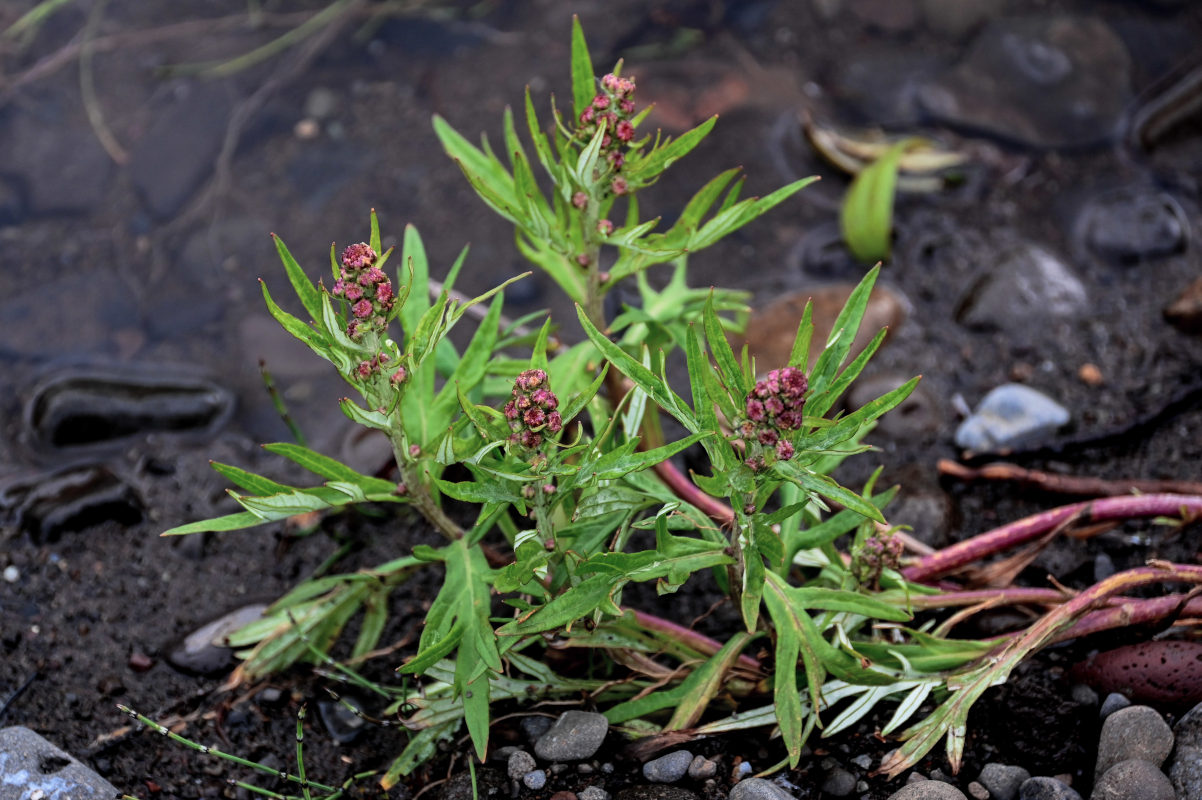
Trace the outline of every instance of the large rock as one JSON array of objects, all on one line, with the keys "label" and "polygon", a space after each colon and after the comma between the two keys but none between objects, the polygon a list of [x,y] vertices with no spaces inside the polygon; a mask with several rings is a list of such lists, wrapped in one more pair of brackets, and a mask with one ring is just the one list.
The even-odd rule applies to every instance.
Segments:
[{"label": "large rock", "polygon": [[113,785],[89,768],[30,729],[19,726],[0,729],[0,800],[29,800],[33,798],[69,798],[73,800],[109,800],[122,795]]},{"label": "large rock", "polygon": [[535,754],[544,761],[576,761],[589,758],[594,755],[604,741],[608,728],[608,721],[603,714],[573,710],[562,713],[550,729],[537,740],[534,746]]},{"label": "large rock", "polygon": [[958,67],[925,85],[919,94],[924,107],[941,122],[1038,147],[1060,148],[1099,144],[1113,138],[1122,115],[1130,100],[1130,59],[1121,39],[1099,18],[1065,16],[1038,16],[994,21],[981,32]]},{"label": "large rock", "polygon": [[1112,767],[1120,762],[1137,759],[1149,762],[1159,768],[1173,749],[1174,735],[1169,726],[1153,708],[1141,705],[1133,705],[1113,713],[1104,721],[1099,741],[1098,754],[1095,770],[1095,777],[1100,778]]},{"label": "large rock", "polygon": [[1033,320],[1045,325],[1049,318],[1068,317],[1081,313],[1087,308],[1088,298],[1084,284],[1063,261],[1044,248],[1024,242],[1005,248],[994,258],[960,301],[955,315],[959,323],[975,330],[997,330],[1019,332],[1030,329]]}]

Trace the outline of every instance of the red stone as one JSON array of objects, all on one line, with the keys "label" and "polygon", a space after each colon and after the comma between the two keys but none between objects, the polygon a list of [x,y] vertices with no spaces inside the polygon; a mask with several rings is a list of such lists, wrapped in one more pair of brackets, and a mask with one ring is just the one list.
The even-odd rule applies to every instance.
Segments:
[{"label": "red stone", "polygon": [[1074,677],[1102,691],[1122,693],[1134,702],[1152,705],[1179,707],[1191,706],[1202,701],[1202,642],[1171,640],[1156,640],[1129,645],[1099,653],[1072,668]]}]

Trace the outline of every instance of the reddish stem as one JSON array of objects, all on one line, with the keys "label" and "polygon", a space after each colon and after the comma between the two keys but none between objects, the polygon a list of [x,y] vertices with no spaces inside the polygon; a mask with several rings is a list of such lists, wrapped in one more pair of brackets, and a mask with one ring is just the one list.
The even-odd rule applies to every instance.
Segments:
[{"label": "reddish stem", "polygon": [[1154,598],[1112,598],[1110,607],[1087,613],[1072,626],[1056,637],[1055,642],[1081,637],[1116,628],[1153,623],[1180,610],[1180,616],[1189,617],[1202,616],[1202,598],[1187,599],[1189,595],[1168,595]]},{"label": "reddish stem", "polygon": [[[685,643],[692,648],[707,655],[713,655],[721,649],[722,644],[716,640],[669,620],[635,609],[625,609],[633,615],[637,624],[644,629],[666,634]],[[741,666],[758,672],[763,668],[759,661],[747,655],[740,655],[738,661]]]},{"label": "reddish stem", "polygon": [[662,461],[652,467],[656,473],[679,498],[695,506],[716,522],[725,526],[733,525],[735,517],[732,509],[727,505],[705,493],[669,461]]},{"label": "reddish stem", "polygon": [[1090,522],[1153,516],[1178,516],[1187,521],[1202,515],[1202,496],[1167,494],[1144,495],[1104,498],[1059,507],[1030,516],[963,541],[922,558],[902,571],[905,579],[917,582],[930,582],[943,575],[996,553],[1034,540],[1074,517]]}]

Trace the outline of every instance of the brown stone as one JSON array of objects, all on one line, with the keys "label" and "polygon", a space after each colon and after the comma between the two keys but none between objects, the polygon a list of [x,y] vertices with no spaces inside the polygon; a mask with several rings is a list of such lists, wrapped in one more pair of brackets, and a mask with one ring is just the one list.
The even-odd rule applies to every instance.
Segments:
[{"label": "brown stone", "polygon": [[[753,313],[747,329],[746,343],[752,356],[756,359],[757,370],[762,373],[787,364],[806,302],[812,299],[814,330],[810,347],[809,367],[813,366],[831,333],[834,322],[855,286],[849,283],[796,291],[786,295]],[[860,329],[854,341],[850,356],[854,358],[883,326],[895,331],[904,321],[910,308],[906,298],[878,284],[870,297]]]},{"label": "brown stone", "polygon": [[1194,333],[1202,332],[1202,277],[1198,277],[1164,310],[1164,316],[1171,324],[1184,331]]}]

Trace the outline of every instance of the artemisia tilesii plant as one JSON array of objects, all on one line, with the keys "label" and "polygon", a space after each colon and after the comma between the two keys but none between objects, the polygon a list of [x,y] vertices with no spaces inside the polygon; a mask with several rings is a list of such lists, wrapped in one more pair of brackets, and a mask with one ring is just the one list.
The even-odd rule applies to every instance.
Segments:
[{"label": "artemisia tilesii plant", "polygon": [[[415,653],[401,667],[421,691],[394,695],[383,715],[401,714],[413,737],[382,780],[393,785],[465,725],[479,757],[486,755],[491,710],[498,702],[590,694],[611,721],[633,735],[686,731],[698,736],[758,726],[778,726],[792,765],[821,718],[826,735],[850,726],[885,698],[901,700],[884,734],[903,724],[932,695],[947,695],[949,677],[992,647],[908,627],[915,603],[935,590],[904,580],[898,569],[899,545],[881,512],[895,491],[850,490],[829,477],[842,458],[867,449],[860,440],[876,419],[909,396],[917,378],[854,411],[831,413],[882,342],[883,331],[855,356],[850,351],[878,271],[868,272],[811,360],[812,310],[805,308],[788,364],[760,364],[733,351],[726,336],[745,317],[742,293],[688,288],[686,259],[785,201],[810,181],[797,181],[761,198],[742,199],[737,170],[724,171],[699,189],[669,229],[641,217],[639,195],[710,132],[714,119],[674,139],[648,133],[634,80],[616,69],[597,79],[578,23],[573,26],[571,106],[545,131],[527,92],[524,129],[543,174],[537,177],[510,111],[503,117],[502,160],[485,139],[478,148],[437,117],[434,130],[481,199],[515,226],[518,250],[578,304],[578,321],[555,320],[574,345],[553,353],[548,319],[535,336],[501,324],[502,287],[465,303],[450,298],[465,252],[433,298],[423,242],[412,227],[405,230],[399,259],[383,249],[374,211],[368,240],[331,251],[331,285],[313,284],[279,239],[275,244],[308,321],[282,310],[263,286],[267,306],[282,326],[334,366],[360,399],[341,402],[350,419],[388,435],[400,479],[368,476],[294,443],[266,446],[321,478],[318,487],[290,487],[232,466],[216,464],[244,511],[167,532],[228,531],[356,503],[403,504],[419,511],[446,540],[440,547],[421,546],[371,570],[306,580],[231,640],[245,651],[239,677],[255,679],[301,660],[321,659],[353,616],[362,612],[352,657],[373,652],[385,627],[389,594],[417,570],[441,570],[443,586],[431,606]],[[745,627],[723,644],[623,604],[627,584],[652,581],[662,595],[690,581],[713,581],[739,610]],[[913,763],[947,732],[952,751],[963,743],[963,707],[944,705],[925,721],[891,770]],[[556,675],[543,659],[549,647],[592,647],[608,666],[594,674]],[[621,281],[637,282],[642,303],[606,320],[604,295]],[[489,303],[462,352],[446,337],[470,305]],[[711,472],[684,477],[669,461],[690,446],[703,449]],[[743,702],[736,717],[719,718],[707,710],[720,691]],[[688,369],[678,385],[668,378],[666,356],[680,349]],[[654,289],[645,272],[660,263],[671,268],[664,289]],[[671,417],[687,434],[664,442],[660,417]],[[743,652],[755,641],[772,644],[767,664]],[[987,682],[1006,675],[988,664],[969,674]],[[474,514],[447,514],[447,498],[475,507]],[[661,662],[662,674],[639,671],[649,659]],[[834,543],[849,534],[853,542],[847,556]]]}]

